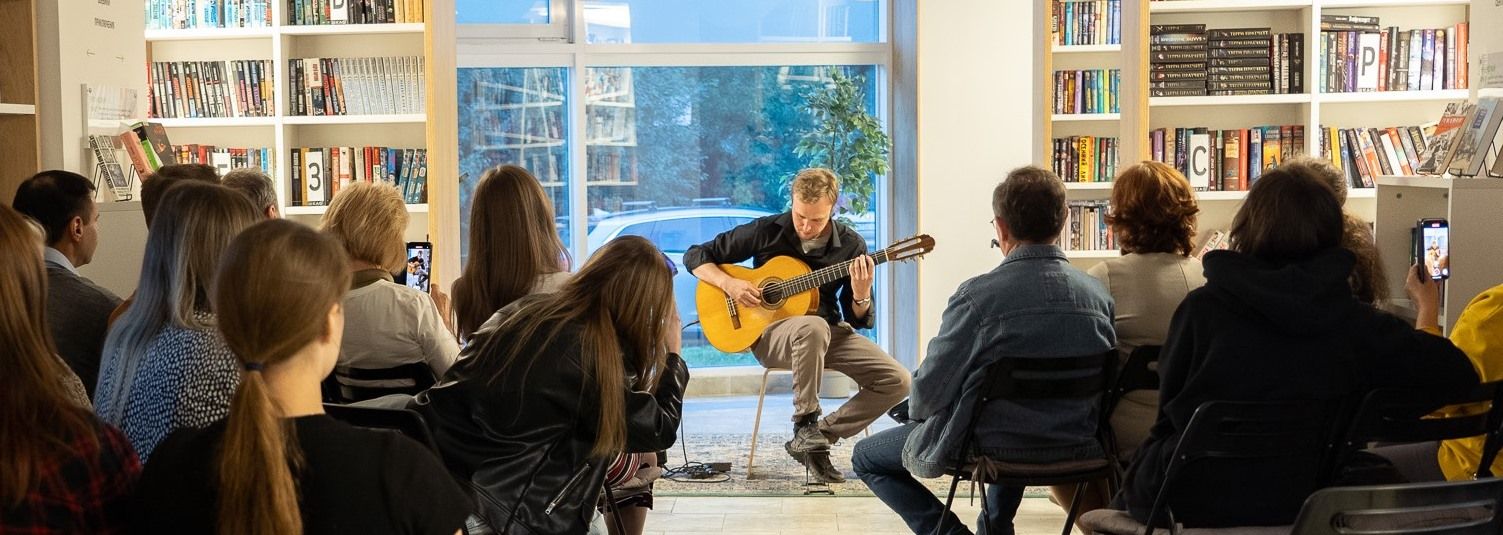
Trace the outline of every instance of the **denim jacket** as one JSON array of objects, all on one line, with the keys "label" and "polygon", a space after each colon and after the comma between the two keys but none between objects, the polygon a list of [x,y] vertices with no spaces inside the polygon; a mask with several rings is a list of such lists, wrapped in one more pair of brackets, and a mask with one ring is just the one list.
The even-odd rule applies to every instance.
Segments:
[{"label": "denim jacket", "polygon": [[[903,464],[917,477],[938,477],[956,457],[988,366],[1002,356],[1047,358],[1078,356],[1107,351],[1115,345],[1113,300],[1105,287],[1096,279],[1070,265],[1062,251],[1055,245],[1023,245],[1014,250],[995,270],[966,281],[951,298],[943,314],[940,332],[929,344],[926,357],[915,374],[908,416],[918,424],[904,445]],[[1096,438],[1095,400],[996,401],[987,406],[974,431],[976,448],[1000,460],[1019,462],[1048,462],[1085,458],[1102,454]]]}]

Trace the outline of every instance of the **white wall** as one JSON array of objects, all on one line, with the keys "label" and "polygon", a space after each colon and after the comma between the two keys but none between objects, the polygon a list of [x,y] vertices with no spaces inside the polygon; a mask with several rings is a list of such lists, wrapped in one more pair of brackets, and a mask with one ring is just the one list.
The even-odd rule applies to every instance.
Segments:
[{"label": "white wall", "polygon": [[43,168],[62,168],[90,176],[91,171],[80,168],[85,165],[83,84],[137,89],[139,116],[146,116],[146,57],[144,39],[144,6],[141,0],[43,0],[37,2],[37,34],[39,82],[38,112],[41,125],[41,163]]},{"label": "white wall", "polygon": [[1032,163],[1034,95],[1032,79],[1034,3],[1022,0],[931,0],[917,2],[918,229],[936,238],[936,250],[919,264],[919,340],[921,356],[927,341],[938,332],[941,315],[951,294],[965,280],[995,267],[1001,260],[1000,252],[987,246],[993,235],[987,222],[991,218],[990,199],[992,189],[1010,169]]}]

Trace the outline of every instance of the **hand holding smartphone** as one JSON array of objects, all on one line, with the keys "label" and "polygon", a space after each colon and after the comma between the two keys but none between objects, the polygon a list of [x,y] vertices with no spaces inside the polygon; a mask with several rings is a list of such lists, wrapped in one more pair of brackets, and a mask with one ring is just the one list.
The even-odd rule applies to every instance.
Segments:
[{"label": "hand holding smartphone", "polygon": [[1428,218],[1419,220],[1411,233],[1411,264],[1420,264],[1433,280],[1449,279],[1449,228],[1447,220],[1442,218]]}]

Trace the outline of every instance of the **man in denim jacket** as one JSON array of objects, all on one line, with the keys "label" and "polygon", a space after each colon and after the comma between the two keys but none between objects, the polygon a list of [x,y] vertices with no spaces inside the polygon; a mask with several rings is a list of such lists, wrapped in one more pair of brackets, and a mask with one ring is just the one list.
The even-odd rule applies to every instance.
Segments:
[{"label": "man in denim jacket", "polygon": [[[994,229],[1005,259],[998,267],[961,285],[944,311],[940,332],[929,344],[927,354],[914,378],[907,424],[875,434],[857,444],[853,460],[855,470],[878,497],[901,516],[914,533],[932,533],[941,521],[946,533],[970,533],[952,513],[941,519],[942,503],[914,477],[939,477],[957,456],[987,366],[1003,356],[1044,358],[1076,356],[1105,352],[1115,345],[1112,298],[1099,281],[1070,265],[1057,242],[1066,218],[1065,190],[1055,174],[1033,166],[1013,170],[993,192]],[[1042,463],[1095,457],[1103,454],[1096,439],[1095,399],[1081,400],[996,401],[987,406],[974,431],[976,448],[1004,461]],[[991,515],[977,520],[982,533],[1013,534],[1011,521],[1021,501],[1023,487],[991,485],[986,496]]]}]

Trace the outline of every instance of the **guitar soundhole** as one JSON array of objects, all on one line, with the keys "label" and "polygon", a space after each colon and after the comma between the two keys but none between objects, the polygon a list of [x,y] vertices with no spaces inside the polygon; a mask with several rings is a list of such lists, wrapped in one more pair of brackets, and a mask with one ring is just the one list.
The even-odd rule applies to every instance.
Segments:
[{"label": "guitar soundhole", "polygon": [[764,281],[761,287],[761,297],[764,308],[771,309],[780,308],[786,299],[774,286],[782,280],[779,279],[769,279]]}]

